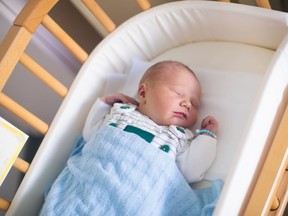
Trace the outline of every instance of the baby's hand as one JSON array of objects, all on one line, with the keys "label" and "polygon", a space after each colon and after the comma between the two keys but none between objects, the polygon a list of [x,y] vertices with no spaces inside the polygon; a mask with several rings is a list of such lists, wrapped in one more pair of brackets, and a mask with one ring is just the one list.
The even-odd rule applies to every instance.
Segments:
[{"label": "baby's hand", "polygon": [[212,116],[208,116],[202,120],[201,129],[205,129],[210,131],[214,133],[215,134],[217,132],[218,128],[218,121]]},{"label": "baby's hand", "polygon": [[134,99],[126,95],[119,93],[115,93],[113,94],[109,94],[102,97],[101,96],[101,100],[107,104],[112,106],[114,103],[118,103],[133,104],[138,106],[139,103]]}]

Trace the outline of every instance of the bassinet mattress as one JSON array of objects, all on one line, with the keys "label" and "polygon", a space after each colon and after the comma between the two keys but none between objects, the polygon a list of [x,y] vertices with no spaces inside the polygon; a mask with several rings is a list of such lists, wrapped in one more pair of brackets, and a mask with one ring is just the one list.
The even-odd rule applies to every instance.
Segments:
[{"label": "bassinet mattress", "polygon": [[275,130],[279,117],[277,113],[283,109],[282,101],[285,96],[288,79],[287,46],[287,16],[283,13],[247,6],[206,1],[183,1],[159,6],[140,14],[126,22],[107,37],[97,46],[79,72],[69,92],[60,108],[19,189],[6,215],[35,215],[41,207],[45,190],[53,181],[63,168],[71,151],[75,138],[81,134],[86,117],[96,98],[107,91],[120,90],[131,95],[136,83],[129,80],[139,79],[139,75],[149,64],[164,59],[173,59],[182,61],[193,69],[198,75],[203,87],[203,108],[200,115],[214,114],[220,122],[218,152],[216,161],[207,174],[206,179],[222,178],[225,183],[214,215],[236,215],[241,211],[241,207],[250,189],[264,150]]}]

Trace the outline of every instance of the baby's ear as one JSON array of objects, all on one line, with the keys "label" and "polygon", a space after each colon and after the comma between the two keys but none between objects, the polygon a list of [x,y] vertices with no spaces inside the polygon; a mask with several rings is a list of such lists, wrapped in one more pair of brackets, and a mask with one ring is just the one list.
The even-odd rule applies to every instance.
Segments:
[{"label": "baby's ear", "polygon": [[146,84],[140,84],[138,88],[138,93],[137,94],[140,101],[141,102],[145,99],[146,93],[146,87],[147,89]]}]

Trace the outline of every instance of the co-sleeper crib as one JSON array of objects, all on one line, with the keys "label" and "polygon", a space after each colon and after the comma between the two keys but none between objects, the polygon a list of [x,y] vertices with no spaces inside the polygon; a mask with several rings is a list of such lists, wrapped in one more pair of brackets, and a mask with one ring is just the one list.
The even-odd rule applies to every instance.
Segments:
[{"label": "co-sleeper crib", "polygon": [[[114,25],[94,1],[83,1],[98,17],[111,33],[88,55],[47,15],[57,0],[30,0],[20,13],[1,45],[0,60],[0,83],[1,89],[0,104],[30,124],[46,136],[30,165],[18,158],[13,166],[26,174],[12,202],[0,198],[0,208],[10,215],[36,215],[42,206],[44,190],[52,183],[63,167],[73,147],[74,141],[82,131],[87,114],[97,97],[106,92],[119,89],[127,93],[134,89],[139,76],[135,71],[141,71],[151,63],[164,59],[174,59],[182,61],[195,70],[203,86],[203,114],[209,111],[215,114],[220,121],[218,154],[215,163],[207,173],[206,179],[222,178],[225,182],[223,190],[214,213],[216,215],[282,215],[288,199],[287,178],[288,153],[287,149],[288,135],[286,131],[288,126],[287,94],[288,74],[288,17],[286,13],[271,10],[268,1],[257,1],[258,5],[267,9],[230,3],[207,1],[182,1],[166,4],[152,8],[132,18],[114,30]],[[64,98],[63,102],[50,126],[45,123],[15,102],[2,91],[18,60]],[[84,63],[69,91],[29,57],[24,51],[34,32],[41,23],[59,39],[80,61]],[[138,0],[145,10],[149,8],[149,2]],[[118,82],[119,86],[114,85]]]}]

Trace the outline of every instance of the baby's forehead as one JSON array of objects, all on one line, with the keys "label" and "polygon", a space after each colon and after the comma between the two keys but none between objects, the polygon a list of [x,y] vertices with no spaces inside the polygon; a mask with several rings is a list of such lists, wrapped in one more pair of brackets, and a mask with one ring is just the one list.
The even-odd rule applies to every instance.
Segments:
[{"label": "baby's forehead", "polygon": [[169,62],[161,62],[151,66],[143,75],[141,81],[140,79],[140,84],[145,82],[146,83],[153,83],[158,81],[175,79],[176,76],[181,78],[181,77],[185,75],[190,74],[192,79],[196,79],[200,85],[199,81],[194,73],[191,69],[184,65],[180,63],[176,62],[176,63],[172,61],[173,62],[167,61]]},{"label": "baby's forehead", "polygon": [[168,79],[172,76],[180,76],[186,72],[191,72],[186,69],[186,68],[178,66],[172,65],[167,65],[160,68],[151,68],[151,70],[147,71],[146,77],[148,78],[152,78],[151,77],[155,79],[160,78],[168,78]]},{"label": "baby's forehead", "polygon": [[[154,74],[154,79],[167,80],[175,80],[176,82],[176,78],[182,79],[193,80],[198,80],[194,73],[183,67],[179,67],[177,68],[171,68],[167,70],[156,71]],[[150,77],[153,77],[153,74],[151,74],[152,76]]]}]

